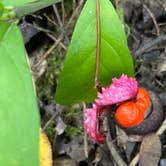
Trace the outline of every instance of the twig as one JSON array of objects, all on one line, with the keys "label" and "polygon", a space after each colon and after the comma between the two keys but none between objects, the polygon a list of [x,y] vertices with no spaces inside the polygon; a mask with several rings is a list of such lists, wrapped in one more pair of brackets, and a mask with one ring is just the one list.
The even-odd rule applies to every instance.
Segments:
[{"label": "twig", "polygon": [[48,14],[44,14],[44,15],[48,21],[49,22],[55,26],[56,28],[58,25],[55,21],[50,18],[48,18],[50,17],[46,15]]},{"label": "twig", "polygon": [[157,22],[154,15],[151,11],[147,6],[148,5],[143,4],[144,9],[149,13],[149,15],[151,18],[153,22],[156,29],[156,33],[158,37],[160,34],[160,30],[158,26]]},{"label": "twig", "polygon": [[56,5],[53,5],[53,9],[55,13],[57,19],[61,29],[61,31],[63,34],[68,45],[70,43],[69,40],[69,39],[65,30],[62,22],[59,14],[57,9]]},{"label": "twig", "polygon": [[139,48],[134,54],[134,58],[136,58],[140,55],[141,55],[154,46],[157,46],[162,43],[166,43],[166,35],[161,35],[159,36],[155,39],[149,42],[145,43],[143,47]]},{"label": "twig", "polygon": [[108,123],[108,119],[106,116],[104,124],[106,126],[104,127],[107,132],[106,139],[106,143],[113,158],[118,165],[119,166],[127,166],[127,165],[120,156],[117,151],[114,144],[113,143],[110,135],[110,131]]},{"label": "twig", "polygon": [[160,127],[157,131],[156,134],[159,135],[163,134],[166,129],[166,119],[165,119]]},{"label": "twig", "polygon": [[44,126],[42,130],[43,131],[45,131],[50,124],[57,116],[60,112],[59,112],[57,109],[51,118],[50,118]]},{"label": "twig", "polygon": [[[54,46],[53,44],[52,47],[47,51],[46,52],[38,62],[34,65],[33,64],[32,70],[38,69],[37,68],[44,60],[45,59],[46,59],[54,48],[60,43],[61,46],[65,49],[67,48],[62,44],[61,40],[62,42],[63,36],[64,35],[59,35],[61,36],[57,39],[56,39],[52,37],[53,40],[55,40]],[[82,6],[84,1],[85,0],[80,0],[80,2],[78,6],[75,11],[70,18],[66,26],[64,27],[67,29],[68,29],[71,23]]]},{"label": "twig", "polygon": [[63,36],[62,34],[57,40],[46,52],[36,64],[32,66],[32,70],[34,70],[38,68],[41,64],[49,55],[56,47],[60,42],[62,40]]},{"label": "twig", "polygon": [[[86,158],[88,158],[88,146],[87,135],[85,131],[84,134],[84,153]],[[86,108],[86,104],[83,102],[82,106],[83,104],[83,112],[85,112]]]},{"label": "twig", "polygon": [[64,25],[65,19],[65,13],[64,0],[62,0],[61,4],[62,14],[62,22]]},{"label": "twig", "polygon": [[100,45],[101,39],[100,24],[100,0],[96,0],[96,9],[97,23],[97,41],[96,56],[96,63],[95,78],[95,87],[98,88],[99,84],[99,78],[98,80],[99,74],[99,69],[100,55]]},{"label": "twig", "polygon": [[33,28],[38,30],[39,31],[47,33],[54,33],[54,32],[50,30],[39,26],[34,24],[26,23],[27,27],[28,26],[34,27]]},{"label": "twig", "polygon": [[74,19],[76,15],[77,15],[83,4],[84,0],[80,0],[80,3],[79,4],[75,10],[72,14],[72,15],[67,23],[66,28],[67,30]]},{"label": "twig", "polygon": [[[159,129],[157,130],[156,135],[161,136],[159,135],[163,134],[166,129],[166,119],[165,119]],[[129,166],[134,166],[138,163],[139,159],[139,152],[133,159],[130,163]]]},{"label": "twig", "polygon": [[[49,33],[45,34],[53,40],[53,41],[57,42],[58,40],[55,36]],[[65,51],[67,49],[65,45],[61,42],[59,44]]]},{"label": "twig", "polygon": [[73,13],[76,7],[76,0],[73,0],[72,4],[74,5],[72,5]]},{"label": "twig", "polygon": [[84,131],[84,153],[86,158],[88,158],[88,146],[87,135]]},{"label": "twig", "polygon": [[136,166],[137,162],[138,164],[139,156],[139,152],[133,159],[130,163],[129,166]]}]

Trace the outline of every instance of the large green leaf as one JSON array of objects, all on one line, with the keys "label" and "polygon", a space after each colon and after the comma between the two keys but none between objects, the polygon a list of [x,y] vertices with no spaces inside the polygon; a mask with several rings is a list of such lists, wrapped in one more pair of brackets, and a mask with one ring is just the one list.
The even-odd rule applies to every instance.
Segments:
[{"label": "large green leaf", "polygon": [[20,32],[15,23],[11,25],[0,21],[0,166],[38,166],[39,164],[39,121],[38,110],[32,82],[31,76],[28,65],[25,51],[22,38]]},{"label": "large green leaf", "polygon": [[[76,25],[70,46],[68,50],[67,56],[62,73],[61,72],[60,78],[57,89],[55,98],[58,103],[65,104],[71,104],[83,101],[91,102],[96,96],[96,91],[94,88],[95,66],[96,42],[96,0],[88,0],[85,5]],[[118,17],[110,1],[108,0],[100,0],[101,20],[101,57],[99,71],[99,81],[105,86],[110,84],[112,78],[116,76],[120,76],[121,73],[125,73],[130,76],[133,76],[133,64],[131,56],[129,51],[127,45],[126,37]]]},{"label": "large green leaf", "polygon": [[6,6],[20,6],[25,4],[28,3],[33,2],[38,0],[0,0],[2,1],[0,2]]},{"label": "large green leaf", "polygon": [[4,7],[3,4],[0,3],[0,17],[1,17],[4,11]]}]

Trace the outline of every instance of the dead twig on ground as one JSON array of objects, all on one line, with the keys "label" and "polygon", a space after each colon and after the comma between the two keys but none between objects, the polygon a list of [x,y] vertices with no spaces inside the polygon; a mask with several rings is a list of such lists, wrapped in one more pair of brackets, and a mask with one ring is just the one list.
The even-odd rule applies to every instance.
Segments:
[{"label": "dead twig on ground", "polygon": [[54,43],[45,53],[41,58],[36,64],[32,66],[32,70],[35,71],[42,63],[49,55],[57,46],[63,38],[63,35],[59,35],[61,36],[57,39],[56,43],[55,41]]},{"label": "dead twig on ground", "polygon": [[156,134],[159,135],[163,134],[166,129],[166,119],[165,119],[160,127],[157,131]]},{"label": "dead twig on ground", "polygon": [[73,0],[72,5],[73,13],[76,7],[76,0]]},{"label": "dead twig on ground", "polygon": [[116,149],[114,144],[113,143],[110,135],[110,131],[108,123],[108,119],[106,116],[104,124],[104,130],[107,131],[106,139],[106,143],[113,158],[118,165],[119,166],[127,166],[127,165],[123,159],[121,158]]},{"label": "dead twig on ground", "polygon": [[156,29],[156,35],[159,36],[160,34],[160,30],[155,17],[153,13],[151,11],[147,6],[148,5],[143,4],[143,8],[147,11],[153,22]]},{"label": "dead twig on ground", "polygon": [[[47,37],[48,35],[52,40],[56,41],[55,42],[45,53],[42,57],[36,64],[32,66],[32,70],[35,71],[42,63],[49,55],[57,46],[59,44],[62,48],[66,50],[67,49],[65,45],[61,42],[63,39],[64,35],[63,35],[64,33],[59,36],[59,38],[55,39],[57,38],[53,36],[51,32],[51,34],[49,33],[47,33]],[[75,10],[75,11],[70,18],[65,27],[65,29],[68,29],[70,25],[73,21],[75,17],[76,17],[82,6],[84,1],[82,0],[80,0],[79,4]],[[61,22],[60,24],[62,24],[61,26],[63,27],[63,24],[62,23],[60,19],[59,21]],[[56,8],[54,6],[54,8],[56,12]],[[60,17],[59,15],[58,17]]]},{"label": "dead twig on ground", "polygon": [[[62,22],[59,14],[57,9],[55,5],[53,5],[54,11],[56,15],[58,22],[61,28],[62,34],[57,38],[53,35],[52,30],[50,34],[49,32],[51,31],[42,30],[44,29],[38,29],[43,31],[46,32],[47,36],[49,36],[52,40],[56,41],[54,43],[45,53],[40,59],[37,63],[32,66],[32,70],[35,71],[42,63],[47,57],[48,59],[49,54],[59,45],[64,49],[66,50],[67,49],[65,45],[62,42],[63,38],[65,37],[65,38],[68,44],[69,42],[69,40],[65,30],[66,28],[67,30],[75,18],[76,17],[78,16],[79,11],[80,11],[83,4],[84,0],[80,0],[80,1],[77,7],[70,18],[65,27]],[[53,22],[55,21],[50,20],[48,21],[51,21],[52,24],[56,26],[57,24]],[[46,18],[48,19],[48,17]]]},{"label": "dead twig on ground", "polygon": [[42,131],[45,131],[50,124],[60,113],[60,111],[56,110],[55,112],[47,122],[42,129]]},{"label": "dead twig on ground", "polygon": [[[160,127],[157,131],[156,134],[159,136],[163,134],[166,129],[166,119],[165,119]],[[139,158],[139,152],[133,159],[130,163],[129,166],[136,166],[137,162],[138,164]]]},{"label": "dead twig on ground", "polygon": [[80,0],[80,1],[77,7],[72,14],[70,18],[65,27],[67,30],[73,21],[74,19],[74,18],[78,16],[79,12],[81,9],[83,5],[84,0]]},{"label": "dead twig on ground", "polygon": [[54,33],[54,32],[50,30],[39,26],[34,24],[26,23],[27,25],[28,27],[28,25],[38,30],[39,31],[47,33]]},{"label": "dead twig on ground", "polygon": [[148,51],[153,47],[155,46],[155,48],[158,48],[158,44],[159,45],[163,43],[164,46],[166,42],[166,35],[161,35],[156,38],[157,39],[151,40],[151,41],[144,44],[143,47],[139,48],[134,54],[134,58],[136,58],[144,53]]},{"label": "dead twig on ground", "polygon": [[[57,42],[58,40],[55,36],[49,33],[46,34],[46,35],[51,38],[54,42]],[[60,42],[59,45],[65,50],[68,48],[62,43],[64,42]]]},{"label": "dead twig on ground", "polygon": [[49,22],[55,26],[56,27],[59,25],[46,14],[44,14],[44,16],[47,20]]},{"label": "dead twig on ground", "polygon": [[[87,135],[85,131],[84,134],[84,153],[86,158],[88,158],[88,146]],[[85,112],[86,108],[86,104],[83,102],[82,104],[83,108],[83,112]]]},{"label": "dead twig on ground", "polygon": [[66,15],[64,4],[64,0],[62,0],[61,5],[62,13],[62,17],[61,15],[62,19],[62,23],[64,24],[65,20],[65,13]]},{"label": "dead twig on ground", "polygon": [[68,45],[69,43],[70,42],[66,32],[64,26],[62,22],[58,11],[56,5],[53,5],[53,9],[55,14],[58,21],[58,23],[60,26],[61,32],[62,32],[67,43]]}]

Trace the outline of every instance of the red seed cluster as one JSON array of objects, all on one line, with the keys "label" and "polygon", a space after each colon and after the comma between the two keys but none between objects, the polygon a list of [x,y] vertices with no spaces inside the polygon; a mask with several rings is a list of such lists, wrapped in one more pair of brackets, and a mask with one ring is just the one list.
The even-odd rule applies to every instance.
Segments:
[{"label": "red seed cluster", "polygon": [[150,98],[148,93],[146,89],[142,88],[139,88],[138,91],[137,96],[135,101],[129,101],[125,102],[119,106],[115,114],[115,117],[118,124],[123,127],[132,127],[137,125],[141,123],[144,119],[144,114],[146,110],[150,107]]}]

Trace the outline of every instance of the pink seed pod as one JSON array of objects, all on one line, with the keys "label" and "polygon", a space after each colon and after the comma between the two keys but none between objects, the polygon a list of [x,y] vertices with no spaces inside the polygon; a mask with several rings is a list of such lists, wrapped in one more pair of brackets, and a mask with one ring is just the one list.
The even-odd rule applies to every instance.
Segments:
[{"label": "pink seed pod", "polygon": [[98,143],[102,143],[104,141],[105,137],[103,133],[101,133],[100,128],[99,117],[97,116],[101,114],[99,113],[102,113],[99,107],[95,104],[93,104],[93,108],[87,108],[85,112],[84,113],[84,129],[85,131],[92,140]]},{"label": "pink seed pod", "polygon": [[126,76],[128,75],[122,74],[120,78],[113,78],[112,80],[112,84],[110,86],[106,88],[102,88],[102,93],[98,92],[98,98],[94,101],[98,104],[97,105],[105,106],[106,105],[111,105],[119,103],[130,99],[134,98],[138,90],[138,84],[135,78],[130,77]]}]

